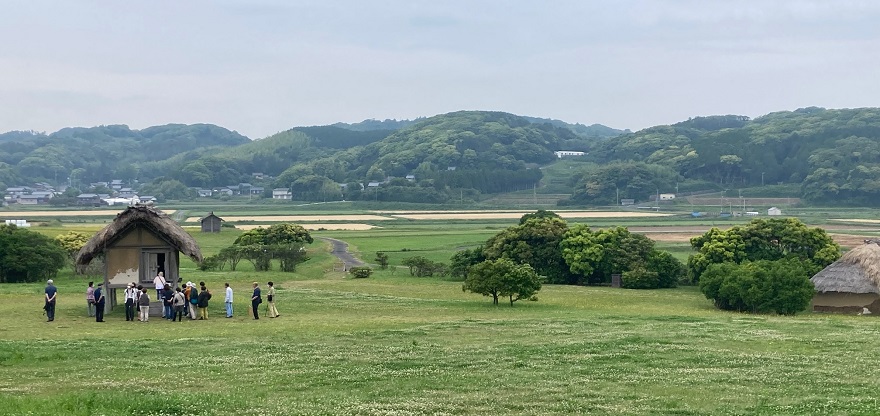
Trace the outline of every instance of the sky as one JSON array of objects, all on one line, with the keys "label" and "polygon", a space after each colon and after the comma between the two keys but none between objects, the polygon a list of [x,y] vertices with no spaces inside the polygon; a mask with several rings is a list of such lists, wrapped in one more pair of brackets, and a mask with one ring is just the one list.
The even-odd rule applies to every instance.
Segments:
[{"label": "sky", "polygon": [[0,18],[0,132],[14,130],[55,131],[63,127],[123,124],[136,128],[172,123],[213,123],[256,139],[295,127],[377,119],[409,119],[461,110],[489,110],[632,130],[714,114],[760,115],[805,107],[847,108],[880,106],[880,2],[836,0],[687,1],[657,0],[426,1],[236,0],[66,1],[6,0]]}]

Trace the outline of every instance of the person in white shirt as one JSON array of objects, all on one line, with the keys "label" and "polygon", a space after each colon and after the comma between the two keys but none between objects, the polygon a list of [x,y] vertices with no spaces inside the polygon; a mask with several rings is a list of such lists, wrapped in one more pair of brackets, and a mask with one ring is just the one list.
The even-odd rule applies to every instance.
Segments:
[{"label": "person in white shirt", "polygon": [[157,299],[161,299],[162,295],[162,291],[163,291],[165,287],[166,281],[164,277],[164,272],[160,271],[154,279],[154,283],[157,294]]},{"label": "person in white shirt", "polygon": [[230,283],[225,283],[225,287],[226,287],[225,291],[226,295],[225,294],[226,318],[232,318],[233,314],[233,291],[229,284]]},{"label": "person in white shirt", "polygon": [[127,287],[124,292],[125,308],[126,317],[126,321],[135,321],[135,315],[137,296],[138,291],[135,286],[135,283],[131,282]]}]

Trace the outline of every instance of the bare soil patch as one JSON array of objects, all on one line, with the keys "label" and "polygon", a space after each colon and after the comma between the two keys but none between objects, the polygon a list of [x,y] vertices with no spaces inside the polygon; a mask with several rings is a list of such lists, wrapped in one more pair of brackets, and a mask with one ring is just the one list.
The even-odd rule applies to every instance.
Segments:
[{"label": "bare soil patch", "polygon": [[[331,230],[360,231],[373,229],[379,227],[367,224],[350,223],[309,223],[300,225],[309,230],[318,230],[320,229]],[[245,230],[250,230],[262,227],[268,227],[268,225],[258,225],[248,224],[246,225],[235,225],[236,229]]]},{"label": "bare soil patch", "polygon": [[[127,207],[116,210],[85,210],[63,211],[10,211],[8,212],[0,211],[0,219],[27,219],[31,217],[63,217],[86,216],[114,216],[126,209]],[[176,211],[174,210],[163,210],[163,212],[170,215]]]},{"label": "bare soil patch", "polygon": [[[487,212],[440,213],[412,214],[392,214],[394,217],[417,220],[448,220],[491,219],[517,219],[524,215],[535,211],[505,212]],[[652,217],[660,217],[669,216],[675,214],[640,212],[621,212],[599,211],[564,211],[555,213],[563,218],[629,218]]]},{"label": "bare soil patch", "polygon": [[[224,220],[229,222],[246,221],[281,222],[295,222],[318,221],[375,221],[392,220],[393,218],[375,215],[294,215],[282,216],[284,215],[274,216],[267,215],[265,216],[222,216]],[[198,222],[201,217],[188,217],[185,222]]]}]

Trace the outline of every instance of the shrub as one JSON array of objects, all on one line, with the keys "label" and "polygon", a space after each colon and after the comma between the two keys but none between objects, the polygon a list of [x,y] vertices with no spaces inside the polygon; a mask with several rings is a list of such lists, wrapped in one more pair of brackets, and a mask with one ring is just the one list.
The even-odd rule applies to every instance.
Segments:
[{"label": "shrub", "polygon": [[349,269],[349,273],[355,278],[367,278],[371,276],[373,271],[370,267],[363,266],[361,267],[353,267]]},{"label": "shrub", "polygon": [[655,289],[659,287],[659,280],[657,272],[649,271],[640,267],[634,269],[623,273],[622,276],[622,287],[632,289]]},{"label": "shrub", "polygon": [[711,264],[700,277],[700,289],[708,299],[712,300],[719,309],[731,310],[755,313],[768,313],[773,312],[784,315],[794,314],[807,308],[813,296],[814,288],[809,279],[809,269],[796,259],[773,261],[765,260],[740,264],[729,263]]}]

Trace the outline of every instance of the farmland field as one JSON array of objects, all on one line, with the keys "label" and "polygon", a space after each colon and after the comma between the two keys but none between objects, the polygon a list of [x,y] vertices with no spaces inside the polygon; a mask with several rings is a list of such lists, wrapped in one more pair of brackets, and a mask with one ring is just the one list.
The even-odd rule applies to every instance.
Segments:
[{"label": "farmland field", "polygon": [[[876,318],[804,313],[790,317],[719,312],[693,287],[651,291],[547,285],[538,294],[538,301],[493,307],[488,299],[461,291],[461,282],[409,276],[405,268],[378,270],[370,279],[352,279],[334,270],[328,243],[311,244],[310,259],[293,273],[257,272],[245,261],[237,271],[200,272],[190,260],[182,259],[183,280],[204,281],[215,291],[207,321],[129,323],[115,309],[101,325],[85,317],[84,280],[64,270],[57,280],[60,290],[57,320],[48,324],[40,314],[42,284],[0,284],[0,414],[141,415],[468,415],[501,414],[552,415],[589,414],[627,415],[634,414],[720,415],[751,414],[874,414],[880,406],[875,392],[880,388],[880,370],[873,370],[880,348],[870,340],[880,336]],[[354,253],[370,263],[376,251],[388,252],[393,267],[412,254],[446,262],[454,251],[475,246],[516,221],[450,224],[420,220],[372,230],[319,230],[312,235],[346,240]],[[250,282],[274,280],[279,288],[280,318],[254,321],[246,317]],[[691,250],[684,241],[712,224],[630,227],[659,240],[658,244],[682,259]],[[225,228],[215,235],[188,228],[208,256],[232,242],[242,231]],[[229,281],[236,292],[235,319],[222,319],[222,283]],[[50,236],[73,229],[94,233],[96,225],[65,226],[33,228]],[[871,227],[829,226],[851,239],[873,232]]]}]

